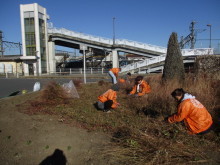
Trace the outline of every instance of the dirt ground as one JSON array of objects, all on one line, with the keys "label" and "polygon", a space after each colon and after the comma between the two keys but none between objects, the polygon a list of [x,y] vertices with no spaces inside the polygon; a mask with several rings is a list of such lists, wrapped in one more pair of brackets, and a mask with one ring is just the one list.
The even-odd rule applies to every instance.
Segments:
[{"label": "dirt ground", "polygon": [[8,98],[0,99],[0,165],[35,165],[39,164],[44,165],[49,164],[52,162],[57,162],[53,164],[66,165],[64,164],[73,165],[80,165],[93,164],[98,165],[109,164],[108,162],[99,156],[100,152],[110,143],[110,137],[103,133],[95,132],[91,132],[65,124],[59,120],[59,116],[45,115],[29,115],[19,112],[16,105],[21,103],[24,101],[23,96],[17,96]]}]

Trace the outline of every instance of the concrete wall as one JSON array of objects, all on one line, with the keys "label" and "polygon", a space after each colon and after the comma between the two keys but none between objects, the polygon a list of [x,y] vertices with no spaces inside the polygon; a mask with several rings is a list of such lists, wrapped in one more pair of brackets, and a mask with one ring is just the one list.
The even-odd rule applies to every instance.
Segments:
[{"label": "concrete wall", "polygon": [[[18,74],[16,73],[22,74],[22,66],[23,68],[22,62],[17,62],[19,63],[13,62],[0,62],[0,74],[3,73],[3,74],[7,72],[8,73],[9,73]],[[3,66],[4,68],[1,67]]]}]

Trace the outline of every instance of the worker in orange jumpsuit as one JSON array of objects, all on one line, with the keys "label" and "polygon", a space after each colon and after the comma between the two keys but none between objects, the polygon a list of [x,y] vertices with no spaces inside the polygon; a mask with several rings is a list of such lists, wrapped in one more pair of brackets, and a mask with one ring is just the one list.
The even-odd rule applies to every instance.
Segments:
[{"label": "worker in orange jumpsuit", "polygon": [[118,74],[121,70],[121,68],[113,68],[109,70],[109,75],[110,75],[112,79],[112,83],[115,84],[117,83]]},{"label": "worker in orange jumpsuit", "polygon": [[120,77],[118,81],[120,82],[118,83],[132,83],[130,81],[131,73],[129,72],[125,75],[124,74],[121,78]]},{"label": "worker in orange jumpsuit", "polygon": [[143,76],[137,76],[135,79],[135,84],[132,90],[129,95],[135,95],[136,97],[141,96],[148,96],[145,94],[147,94],[151,92],[151,89],[148,83],[144,80],[143,81]]},{"label": "worker in orange jumpsuit", "polygon": [[207,110],[199,101],[195,99],[195,96],[190,95],[192,94],[187,93],[181,88],[176,88],[171,94],[174,98],[179,103],[178,108],[178,112],[170,117],[168,118],[168,122],[171,123],[179,122],[183,120],[190,134],[204,134],[210,131],[212,126],[213,122],[212,118],[210,114]]},{"label": "worker in orange jumpsuit", "polygon": [[115,84],[111,87],[112,88],[106,91],[106,92],[99,96],[98,97],[97,107],[99,110],[103,110],[105,112],[109,111],[110,109],[114,109],[118,107],[119,103],[117,101],[117,91],[119,91],[119,86],[116,84]]}]

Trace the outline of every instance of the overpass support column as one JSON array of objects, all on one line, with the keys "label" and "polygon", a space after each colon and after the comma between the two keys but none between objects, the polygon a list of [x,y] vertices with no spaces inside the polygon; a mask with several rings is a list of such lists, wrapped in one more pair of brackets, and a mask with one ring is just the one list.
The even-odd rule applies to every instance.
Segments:
[{"label": "overpass support column", "polygon": [[25,76],[29,76],[29,69],[28,64],[25,60],[23,63],[23,68],[24,74]]},{"label": "overpass support column", "polygon": [[55,46],[54,42],[50,41],[49,43],[48,41],[48,56],[47,60],[48,58],[47,64],[48,68],[47,66],[47,71],[50,75],[50,73],[55,73],[56,71],[56,67],[55,52]]},{"label": "overpass support column", "polygon": [[112,50],[112,67],[114,68],[118,68],[119,66],[118,54],[117,50]]}]

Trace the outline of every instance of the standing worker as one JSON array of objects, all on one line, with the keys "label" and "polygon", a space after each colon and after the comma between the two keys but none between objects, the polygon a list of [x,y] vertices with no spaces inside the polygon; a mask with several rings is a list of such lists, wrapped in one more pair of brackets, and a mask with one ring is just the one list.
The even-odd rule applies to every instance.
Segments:
[{"label": "standing worker", "polygon": [[179,103],[178,105],[178,109],[177,113],[168,118],[168,122],[171,123],[179,122],[183,120],[190,134],[204,134],[210,131],[212,126],[213,122],[212,118],[210,114],[207,110],[199,101],[195,99],[195,96],[190,95],[192,94],[187,93],[181,88],[176,88],[171,94],[174,99]]},{"label": "standing worker", "polygon": [[121,68],[113,68],[109,70],[109,75],[110,75],[112,79],[112,83],[115,84],[117,83],[118,74],[121,70]]}]

